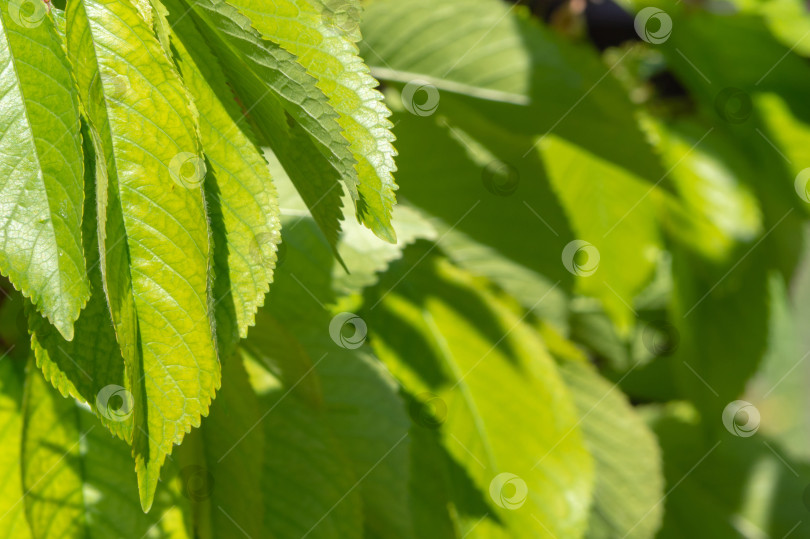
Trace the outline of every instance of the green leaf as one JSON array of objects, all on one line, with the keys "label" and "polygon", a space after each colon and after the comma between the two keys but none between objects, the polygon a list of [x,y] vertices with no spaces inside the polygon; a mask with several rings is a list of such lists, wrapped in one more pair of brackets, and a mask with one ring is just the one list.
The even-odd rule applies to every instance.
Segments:
[{"label": "green leaf", "polygon": [[670,171],[669,177],[678,196],[663,207],[670,210],[660,216],[662,223],[672,235],[707,258],[719,261],[727,260],[732,253],[737,241],[747,241],[761,232],[762,220],[760,205],[751,189],[734,169],[732,164],[745,159],[745,155],[726,138],[713,135],[711,126],[695,118],[667,122],[648,120],[646,124],[652,137],[658,141],[656,147],[663,161]]},{"label": "green leaf", "polygon": [[[198,426],[221,382],[215,343],[210,299],[210,238],[202,187],[204,170],[197,133],[196,111],[191,107],[181,80],[149,27],[130,3],[117,1],[80,0],[67,5],[67,48],[89,119],[98,156],[96,173],[102,277],[129,378],[135,405],[133,445],[143,508],[149,510],[164,458],[193,426]],[[126,45],[132,42],[141,43],[137,48]],[[132,128],[138,126],[137,139]]]},{"label": "green leaf", "polygon": [[246,337],[248,327],[253,325],[256,311],[263,303],[271,281],[277,257],[276,252],[280,237],[280,222],[277,195],[265,160],[253,141],[253,133],[241,113],[232,92],[222,74],[220,64],[198,32],[191,18],[171,16],[169,20],[175,34],[175,56],[200,115],[201,139],[209,167],[205,187],[214,244],[214,293],[217,321],[217,338],[221,357],[229,357],[238,339]]},{"label": "green leaf", "polygon": [[[436,432],[416,423],[410,430],[411,444],[411,455],[410,506],[415,528],[419,530],[430,530],[435,537],[458,537],[462,536],[454,506],[462,498],[480,501],[481,494],[467,482],[459,481],[458,478],[464,477],[464,473],[451,473],[452,461],[445,453]],[[416,401],[414,407],[423,404]]]},{"label": "green leaf", "polygon": [[[391,222],[396,187],[392,175],[395,170],[392,125],[388,119],[390,112],[382,102],[382,95],[374,88],[379,84],[369,74],[369,70],[359,55],[353,36],[357,20],[336,21],[330,15],[329,8],[311,0],[287,0],[269,3],[258,0],[232,0],[233,4],[249,17],[257,30],[267,39],[276,43],[297,56],[298,60],[317,81],[317,85],[329,99],[329,103],[340,115],[338,121],[350,143],[358,180],[357,185],[347,184],[355,201],[357,217],[380,237],[392,243],[396,242],[396,232]],[[347,4],[343,7],[350,13],[360,10],[359,6]],[[342,170],[343,177],[355,176],[351,171]]]},{"label": "green leaf", "polygon": [[[472,485],[463,491],[479,494],[454,500],[454,513],[462,536],[474,529],[476,535],[506,537],[550,533],[560,537],[576,537],[584,534],[592,481],[592,461],[583,444],[574,407],[555,366],[534,331],[480,283],[438,256],[419,260],[420,249],[415,248],[404,259],[393,266],[377,289],[366,295],[367,310],[361,312],[368,325],[375,351],[415,398],[415,422],[423,428],[437,428],[454,479]],[[393,287],[404,273],[408,281]],[[567,496],[558,495],[564,488]]]},{"label": "green leaf", "polygon": [[191,433],[176,454],[187,497],[191,498],[195,525],[195,537],[203,538],[218,537],[235,537],[243,534],[250,537],[264,537],[264,503],[262,489],[262,473],[265,449],[262,429],[257,428],[260,421],[259,404],[251,387],[239,354],[236,354],[223,363],[223,387],[211,408],[210,415],[204,419],[200,428]]},{"label": "green leaf", "polygon": [[565,361],[559,364],[561,373],[578,409],[585,443],[594,458],[596,479],[587,536],[592,539],[618,537],[653,538],[661,523],[663,508],[659,502],[663,496],[663,476],[660,451],[655,437],[618,389],[585,363],[576,361]]},{"label": "green leaf", "polygon": [[333,265],[333,287],[338,294],[343,295],[362,291],[363,288],[376,284],[379,273],[384,272],[392,261],[399,259],[406,246],[421,239],[434,241],[439,237],[432,223],[421,213],[412,207],[399,203],[392,213],[392,223],[398,235],[396,244],[387,243],[373,235],[365,228],[348,220],[344,224],[338,250],[348,272],[337,264]]},{"label": "green leaf", "polygon": [[293,55],[274,43],[262,39],[249,20],[235,8],[222,0],[183,1],[182,8],[179,0],[164,1],[170,10],[184,15],[190,7],[192,17],[214,52],[220,57],[228,79],[253,122],[258,134],[267,142],[288,173],[332,245],[336,243],[340,215],[341,173],[349,170],[355,176],[342,178],[349,184],[356,182],[356,172],[348,164],[355,163],[337,120],[338,116],[321,90],[317,88],[315,81]]},{"label": "green leaf", "polygon": [[164,476],[164,485],[158,493],[153,513],[147,516],[140,509],[139,497],[131,468],[130,447],[110,436],[91,413],[71,398],[62,398],[43,378],[37,369],[30,368],[27,378],[24,414],[24,436],[22,460],[22,477],[26,495],[25,510],[34,538],[67,537],[141,537],[157,532],[162,536],[182,538],[191,537],[186,532],[183,512],[187,510],[185,501],[178,496],[177,485],[168,474]]},{"label": "green leaf", "polygon": [[[510,132],[532,136],[552,132],[580,145],[596,155],[616,163],[651,181],[656,181],[664,172],[635,122],[634,109],[621,85],[610,74],[611,68],[603,64],[591,46],[572,44],[531,18],[525,6],[512,6],[500,0],[443,0],[438,4],[432,0],[379,0],[370,4],[363,17],[361,54],[372,67],[372,74],[382,80],[410,84],[409,92],[403,93],[405,104],[413,110],[427,103],[437,106],[435,113],[457,116],[456,106],[465,105],[479,114],[508,127]],[[528,153],[531,143],[522,148],[521,155]],[[427,98],[431,85],[438,92]],[[427,108],[418,114],[422,117],[433,110]]]},{"label": "green leaf", "polygon": [[318,366],[318,373],[322,382],[327,419],[345,450],[356,476],[365,478],[358,486],[365,508],[365,525],[372,534],[383,538],[389,534],[399,537],[412,537],[414,533],[409,511],[403,509],[407,504],[407,485],[410,475],[409,459],[408,418],[404,405],[398,396],[396,383],[380,362],[366,350],[345,350],[330,340],[333,348]]},{"label": "green leaf", "polygon": [[[713,144],[712,153],[723,155],[724,163],[757,198],[762,212],[762,228],[769,236],[758,251],[769,251],[762,258],[789,278],[798,260],[796,250],[776,247],[780,245],[796,245],[801,239],[799,207],[804,206],[805,193],[797,193],[796,177],[807,166],[804,150],[810,142],[810,108],[805,97],[810,88],[810,71],[804,59],[774,39],[761,18],[748,15],[729,17],[703,12],[684,12],[682,5],[662,4],[676,29],[665,42],[656,46],[671,69],[697,102],[700,119],[706,130],[714,128],[707,139],[723,138],[725,143]],[[741,54],[746,55],[746,62],[738,62]]]},{"label": "green leaf", "polygon": [[769,315],[768,349],[754,378],[748,382],[743,399],[750,402],[769,402],[760,409],[762,432],[778,443],[791,457],[807,461],[810,457],[810,425],[804,412],[808,402],[808,395],[804,388],[810,366],[806,354],[810,335],[804,330],[809,320],[808,288],[810,277],[808,270],[808,249],[806,241],[802,253],[802,262],[789,289],[783,279],[777,275],[771,275],[769,282]]},{"label": "green leaf", "polygon": [[[784,537],[789,536],[804,537],[810,533],[810,524],[806,519],[807,479],[810,469],[806,462],[794,462],[776,444],[758,432],[751,437],[738,437],[725,430],[716,438],[706,436],[707,423],[699,420],[695,410],[685,403],[673,403],[665,407],[655,407],[645,411],[662,447],[668,496],[660,502],[665,505],[663,526],[657,537],[671,539],[693,536],[709,536],[724,539],[745,536]],[[707,420],[722,422],[719,414]]]},{"label": "green leaf", "polygon": [[[408,184],[408,202],[429,218],[436,230],[437,243],[454,263],[476,274],[486,276],[520,300],[523,305],[563,326],[567,318],[566,293],[572,287],[574,276],[566,270],[559,256],[566,244],[574,239],[565,215],[549,183],[546,172],[537,152],[522,156],[533,144],[532,138],[511,133],[508,125],[492,122],[470,107],[463,107],[449,119],[418,117],[406,112],[396,112],[393,119],[397,122],[398,147],[403,154],[419,158],[402,160],[397,175],[401,184]],[[510,171],[505,177],[513,190],[500,191],[491,183],[493,167]]]},{"label": "green leaf", "polygon": [[[81,226],[82,218],[82,154],[78,103],[67,60],[52,19],[43,3],[6,2],[0,8],[0,129],[0,174],[3,199],[0,226],[0,270],[56,327],[66,340],[73,339],[73,325],[90,294],[82,250]],[[33,13],[26,12],[32,5]]]},{"label": "green leaf", "polygon": [[[353,488],[358,482],[346,452],[332,429],[322,401],[323,396],[319,387],[314,394],[306,388],[317,381],[317,374],[307,371],[296,373],[288,383],[285,377],[278,377],[268,371],[268,360],[285,356],[276,353],[273,346],[256,348],[255,360],[251,352],[243,351],[253,387],[258,392],[263,419],[257,430],[264,434],[266,447],[262,480],[267,530],[277,537],[301,537],[308,533],[313,538],[350,538],[359,539],[363,537],[363,505],[359,489]],[[265,332],[270,328],[259,325]]]},{"label": "green leaf", "polygon": [[577,290],[583,294],[599,298],[621,333],[628,333],[634,318],[633,300],[652,278],[662,247],[659,236],[655,202],[658,194],[640,178],[555,136],[550,136],[542,141],[539,148],[546,164],[551,182],[569,216],[577,237],[562,250],[562,261],[568,271],[577,276]]},{"label": "green leaf", "polygon": [[7,539],[27,539],[31,537],[30,530],[25,516],[24,491],[21,478],[22,431],[23,418],[21,410],[23,397],[23,375],[12,361],[4,357],[0,362],[0,442],[4,450],[0,453],[0,475],[4,478],[0,485],[0,537]]},{"label": "green leaf", "polygon": [[[405,537],[413,534],[407,509],[408,473],[408,424],[405,410],[392,379],[365,347],[344,348],[334,341],[330,329],[337,314],[327,310],[322,306],[332,302],[333,290],[330,253],[325,244],[317,237],[311,218],[284,220],[286,259],[271,290],[271,300],[265,308],[287,335],[299,343],[298,367],[290,367],[290,359],[284,360],[288,370],[303,374],[284,381],[291,384],[307,382],[309,369],[301,364],[302,360],[313,366],[310,376],[317,373],[325,412],[324,420],[329,424],[348,457],[348,462],[357,478],[365,477],[356,487],[362,497],[366,528],[380,537],[390,533]],[[262,345],[258,347],[252,335],[245,344],[255,354],[285,356],[280,350],[278,354],[271,352],[283,338],[269,338],[269,329],[260,329],[258,338]]]},{"label": "green leaf", "polygon": [[48,323],[34,312],[29,312],[28,325],[31,336],[31,347],[38,366],[46,378],[64,397],[71,396],[89,405],[105,426],[122,439],[131,444],[133,433],[133,419],[131,414],[120,414],[114,409],[107,409],[109,387],[124,388],[132,386],[126,376],[123,359],[118,344],[104,293],[99,265],[100,261],[97,237],[95,181],[93,172],[95,168],[95,158],[89,133],[83,128],[85,164],[85,199],[83,233],[84,250],[93,293],[75,325],[75,338],[68,342]]}]

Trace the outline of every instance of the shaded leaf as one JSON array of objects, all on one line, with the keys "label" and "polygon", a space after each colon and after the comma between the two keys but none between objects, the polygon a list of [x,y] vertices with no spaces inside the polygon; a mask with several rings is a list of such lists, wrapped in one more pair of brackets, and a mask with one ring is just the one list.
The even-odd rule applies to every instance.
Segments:
[{"label": "shaded leaf", "polygon": [[[592,464],[577,427],[576,412],[553,362],[530,327],[476,281],[441,258],[431,257],[419,262],[417,246],[411,254],[393,266],[379,287],[365,296],[369,307],[362,313],[370,329],[375,350],[417,402],[417,422],[424,428],[438,428],[443,449],[479,493],[479,499],[456,500],[455,513],[462,536],[475,528],[476,536],[503,536],[552,533],[558,536],[580,536],[585,530],[592,478]],[[407,271],[408,280],[392,290],[391,286]],[[557,495],[564,488],[567,496]]]},{"label": "shaded leaf", "polygon": [[35,538],[64,537],[79,537],[142,536],[158,532],[160,536],[180,538],[191,537],[186,532],[183,513],[186,508],[171,475],[164,476],[165,483],[158,493],[153,513],[146,515],[140,509],[139,496],[131,469],[130,447],[110,436],[93,415],[71,398],[64,399],[44,380],[38,370],[31,368],[27,378],[24,418],[24,435],[22,463],[26,513]]},{"label": "shaded leaf", "polygon": [[662,520],[663,476],[660,451],[655,437],[618,389],[585,363],[574,361],[565,361],[559,364],[561,373],[578,409],[585,443],[594,459],[596,481],[586,537],[593,538],[629,537],[636,538],[654,538]]}]

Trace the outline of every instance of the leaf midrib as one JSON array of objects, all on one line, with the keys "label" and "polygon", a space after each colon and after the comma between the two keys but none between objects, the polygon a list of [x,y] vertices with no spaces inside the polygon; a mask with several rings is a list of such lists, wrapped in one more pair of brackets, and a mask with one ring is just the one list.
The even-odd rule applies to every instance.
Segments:
[{"label": "leaf midrib", "polygon": [[422,315],[427,327],[439,348],[439,357],[450,370],[456,382],[455,386],[459,389],[463,399],[472,416],[475,429],[481,440],[487,460],[493,472],[498,470],[497,460],[490,444],[488,435],[474,398],[462,374],[459,366],[455,360],[445,338],[438,327],[430,311],[423,308]]},{"label": "leaf midrib", "polygon": [[[47,196],[48,191],[46,187],[40,154],[36,143],[28,108],[28,101],[25,96],[24,87],[20,78],[16,55],[13,51],[8,34],[11,30],[6,21],[1,15],[5,12],[0,8],[0,17],[9,53],[11,67],[14,74],[14,78],[20,97],[23,101],[22,112],[25,117],[27,131],[30,135],[31,152],[35,158],[38,172],[37,177],[39,185],[46,196],[49,211],[48,228],[51,233],[51,245],[57,252],[56,262],[61,271],[56,272],[60,299],[65,296],[62,276],[63,258],[60,254],[53,220],[54,210],[51,197]],[[81,276],[83,268],[78,268],[71,256],[65,257],[75,266]],[[27,39],[35,43],[30,37],[20,34]],[[57,182],[64,191],[64,186],[61,182]],[[58,311],[64,311],[64,305]],[[81,253],[81,246],[79,242],[78,246]],[[59,118],[63,126],[65,123]],[[29,267],[32,260],[29,259]],[[59,313],[64,316],[64,312]]]}]

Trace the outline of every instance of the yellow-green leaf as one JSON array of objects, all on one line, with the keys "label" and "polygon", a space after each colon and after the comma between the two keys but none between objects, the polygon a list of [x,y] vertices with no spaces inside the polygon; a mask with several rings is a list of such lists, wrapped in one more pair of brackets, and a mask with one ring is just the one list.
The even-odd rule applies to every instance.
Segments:
[{"label": "yellow-green leaf", "polygon": [[[317,81],[317,85],[329,99],[330,103],[340,115],[338,121],[350,143],[358,179],[357,185],[349,183],[349,189],[355,201],[357,217],[380,237],[392,243],[396,242],[396,233],[391,223],[391,214],[395,199],[395,185],[392,174],[395,170],[392,125],[388,119],[390,112],[382,101],[382,94],[374,89],[378,84],[359,55],[356,44],[358,20],[339,18],[320,2],[308,0],[283,0],[269,3],[258,0],[232,0],[233,4],[249,17],[262,36],[280,45],[297,56],[298,60]],[[341,2],[349,13],[359,14],[360,7],[353,2]],[[345,170],[344,177],[352,177]]]},{"label": "yellow-green leaf", "polygon": [[80,124],[76,93],[62,45],[44,3],[11,1],[0,6],[0,194],[0,270],[58,329],[68,341],[73,338],[73,324],[89,296],[89,285],[85,272],[81,238],[82,206],[82,161]]},{"label": "yellow-green leaf", "polygon": [[118,339],[125,360],[135,406],[133,447],[143,508],[150,509],[162,464],[174,445],[205,415],[220,381],[210,294],[211,242],[202,184],[206,172],[197,132],[197,120],[179,76],[149,26],[130,2],[118,0],[77,0],[67,4],[67,45],[98,154],[96,171],[102,277]]}]

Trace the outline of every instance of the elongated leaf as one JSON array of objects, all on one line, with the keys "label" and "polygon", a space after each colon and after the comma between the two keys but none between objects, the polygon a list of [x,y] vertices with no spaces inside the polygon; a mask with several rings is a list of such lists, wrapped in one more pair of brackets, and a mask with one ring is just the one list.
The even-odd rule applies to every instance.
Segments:
[{"label": "elongated leaf", "polygon": [[263,418],[257,429],[265,435],[266,447],[262,480],[267,530],[279,537],[300,537],[306,535],[315,538],[349,538],[360,539],[363,535],[363,506],[359,488],[353,488],[358,480],[347,454],[332,429],[324,408],[320,388],[314,393],[304,389],[318,382],[317,374],[311,372],[306,376],[296,375],[289,381],[269,373],[267,361],[274,361],[281,354],[275,354],[273,348],[260,346],[257,350],[257,358],[250,352],[243,352],[253,386],[258,394]]},{"label": "elongated leaf", "polygon": [[222,74],[220,63],[211,53],[190,17],[178,17],[173,14],[168,20],[177,38],[173,41],[181,70],[200,115],[201,138],[210,169],[205,184],[209,212],[214,240],[214,265],[215,273],[214,294],[216,305],[218,343],[222,357],[229,357],[237,339],[246,337],[248,326],[253,324],[256,310],[263,304],[275,267],[277,246],[280,240],[280,223],[277,196],[266,162],[254,143],[251,130],[241,113],[233,95]]},{"label": "elongated leaf", "polygon": [[93,415],[71,398],[63,398],[44,380],[38,370],[30,368],[27,380],[24,416],[24,438],[22,463],[26,513],[35,538],[68,537],[139,537],[158,532],[164,537],[188,538],[183,517],[184,501],[178,497],[177,484],[167,479],[157,498],[154,512],[148,516],[140,510],[139,497],[131,468],[130,449],[126,444],[109,436]]},{"label": "elongated leaf", "polygon": [[[203,172],[194,110],[190,109],[185,89],[150,28],[131,4],[117,0],[82,0],[67,5],[68,51],[79,84],[81,98],[89,117],[98,154],[96,171],[102,278],[132,387],[135,428],[133,443],[143,508],[150,508],[164,458],[208,409],[220,379],[209,294],[210,240],[202,188]],[[126,45],[131,42],[142,44],[136,48]],[[132,126],[139,126],[136,138]]]},{"label": "elongated leaf", "polygon": [[[361,54],[372,67],[372,74],[382,80],[400,83],[409,88],[401,94],[404,104],[424,120],[432,113],[457,116],[457,105],[465,105],[490,119],[509,126],[509,131],[531,136],[553,132],[588,149],[592,153],[629,169],[641,177],[655,183],[664,173],[633,118],[633,108],[624,90],[610,75],[613,67],[604,65],[589,46],[571,44],[530,18],[526,6],[514,6],[500,0],[379,0],[369,4],[362,20]],[[521,156],[529,151],[531,143],[522,148]]]},{"label": "elongated leaf", "polygon": [[655,437],[618,389],[610,384],[588,365],[574,361],[566,361],[560,364],[560,370],[579,412],[584,440],[594,458],[596,480],[587,536],[592,539],[617,537],[652,538],[660,525],[663,509],[659,501],[664,495],[660,451]]},{"label": "elongated leaf", "polygon": [[599,298],[621,332],[626,333],[633,322],[633,299],[652,278],[657,258],[662,248],[658,230],[655,201],[659,193],[650,190],[642,179],[555,136],[550,136],[539,145],[546,164],[551,182],[569,216],[577,238],[563,249],[562,262],[569,271],[577,276],[577,288],[582,293]]},{"label": "elongated leaf", "polygon": [[26,7],[35,6],[32,14],[25,13],[17,2],[4,2],[0,9],[0,151],[0,190],[2,197],[0,214],[0,270],[50,320],[67,340],[73,339],[73,325],[90,294],[82,250],[81,230],[82,214],[82,162],[80,125],[76,94],[63,48],[44,4],[26,3]]},{"label": "elongated leaf", "polygon": [[[416,401],[414,415],[419,426],[438,429],[442,449],[448,459],[443,468],[456,471],[455,479],[469,486],[456,492],[479,494],[453,500],[456,521],[462,536],[472,531],[479,536],[508,537],[553,534],[559,537],[577,537],[584,534],[592,481],[592,462],[584,446],[573,405],[554,364],[531,328],[465,273],[436,256],[419,261],[418,248],[394,266],[376,291],[367,293],[368,305],[380,304],[361,313],[368,324],[375,350]],[[409,286],[389,291],[407,270]]]},{"label": "elongated leaf", "polygon": [[[319,373],[323,387],[327,419],[345,450],[356,476],[365,478],[359,486],[365,508],[365,526],[379,537],[390,534],[400,537],[412,537],[414,533],[409,511],[403,509],[407,503],[407,485],[410,475],[409,450],[409,422],[405,406],[397,394],[398,386],[379,361],[366,350],[346,350],[332,342],[334,352],[330,352],[319,365]],[[357,392],[356,387],[365,388],[362,392]]]},{"label": "elongated leaf", "polygon": [[726,138],[718,137],[710,131],[710,126],[696,120],[676,122],[647,122],[647,126],[658,142],[657,147],[665,163],[671,170],[669,177],[683,202],[685,220],[676,215],[671,219],[662,219],[674,236],[693,248],[706,258],[720,260],[727,259],[733,250],[735,241],[745,241],[756,235],[761,229],[761,212],[759,204],[750,188],[744,184],[741,177],[733,168],[733,164],[745,159],[745,155]]},{"label": "elongated leaf", "polygon": [[338,116],[323,93],[316,87],[316,82],[290,53],[274,43],[262,39],[249,20],[231,5],[222,0],[162,0],[169,10],[187,16],[193,17],[215,54],[220,57],[228,79],[257,128],[257,133],[267,142],[288,173],[332,245],[336,243],[340,215],[341,173],[348,170],[354,175],[342,178],[350,185],[356,182],[353,157],[337,120]]},{"label": "elongated leaf", "polygon": [[21,476],[22,424],[23,376],[12,362],[6,357],[0,360],[0,442],[4,450],[0,453],[0,489],[0,536],[4,539],[27,539],[31,537],[25,514],[24,493]]},{"label": "elongated leaf", "polygon": [[259,404],[251,387],[240,356],[236,354],[223,363],[223,388],[211,408],[210,415],[204,419],[200,429],[192,432],[176,454],[185,483],[186,494],[192,499],[196,538],[236,537],[242,534],[251,537],[264,537],[264,506],[261,471],[264,465],[264,436],[261,428],[257,428],[260,421]]},{"label": "elongated leaf", "polygon": [[[408,474],[408,425],[406,413],[393,381],[365,347],[344,348],[335,341],[330,328],[336,314],[317,306],[316,300],[330,304],[333,291],[330,252],[322,240],[316,235],[313,220],[306,218],[285,219],[287,252],[285,263],[279,270],[270,301],[265,308],[288,335],[297,340],[304,355],[296,354],[295,358],[308,357],[313,375],[317,373],[325,410],[324,420],[334,429],[335,436],[346,451],[349,463],[357,478],[366,477],[356,487],[362,497],[366,527],[378,535],[392,534],[406,538],[413,533],[407,508]],[[257,337],[263,343],[259,348],[251,335],[247,343],[251,350],[271,354],[280,338]],[[303,373],[289,382],[307,381],[308,367],[291,368],[288,363],[295,363],[287,358],[288,370]],[[356,391],[357,386],[365,388],[362,392]]]},{"label": "elongated leaf", "polygon": [[[348,184],[355,200],[357,217],[380,237],[392,243],[396,241],[396,233],[391,223],[396,187],[392,175],[395,170],[392,125],[388,119],[390,112],[382,102],[382,95],[374,89],[378,84],[368,73],[368,68],[358,54],[358,50],[352,37],[359,21],[347,20],[342,27],[321,3],[313,0],[286,0],[270,3],[259,0],[234,0],[230,2],[246,14],[265,38],[277,43],[298,57],[299,61],[317,81],[317,85],[329,99],[330,103],[340,115],[338,121],[350,143],[358,178],[357,185]],[[348,12],[359,11],[359,6],[348,3],[343,6]],[[343,177],[351,177],[353,173],[343,170]]]},{"label": "elongated leaf", "polygon": [[131,408],[131,404],[119,414],[115,407],[108,408],[110,395],[130,385],[125,376],[124,362],[118,345],[102,285],[97,237],[95,180],[94,176],[95,162],[89,134],[85,128],[83,132],[85,159],[85,201],[83,231],[84,250],[93,293],[75,325],[75,339],[67,342],[49,323],[32,311],[27,319],[31,335],[31,348],[34,353],[37,365],[42,371],[46,379],[65,397],[71,396],[89,405],[106,427],[127,442],[132,443],[133,417],[128,412]]}]

